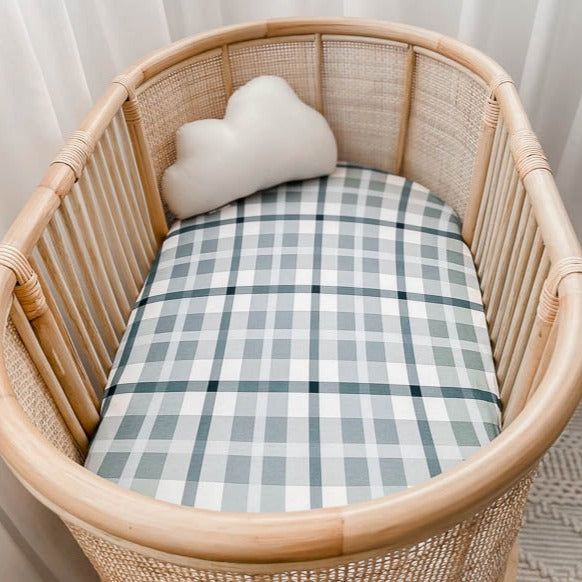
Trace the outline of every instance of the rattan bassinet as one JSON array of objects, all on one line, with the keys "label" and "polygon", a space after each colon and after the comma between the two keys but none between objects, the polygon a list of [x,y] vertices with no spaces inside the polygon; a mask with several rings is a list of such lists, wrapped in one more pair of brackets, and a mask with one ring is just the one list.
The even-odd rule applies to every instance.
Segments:
[{"label": "rattan bassinet", "polygon": [[[580,246],[560,200],[547,161],[533,133],[510,78],[493,60],[449,37],[408,26],[354,19],[285,19],[231,27],[186,39],[149,55],[114,80],[80,127],[65,145],[0,246],[0,315],[5,330],[0,339],[0,453],[25,487],[63,519],[104,580],[494,580],[514,577],[516,540],[528,491],[539,458],[559,435],[579,401],[582,375],[582,283]],[[175,159],[174,131],[188,120],[222,116],[231,91],[261,73],[285,77],[303,100],[325,114],[337,137],[341,159],[405,175],[424,184],[451,205],[463,220],[463,237],[473,253],[481,283],[504,409],[504,429],[499,437],[467,461],[422,484],[381,499],[340,507],[288,513],[235,514],[183,507],[148,498],[105,481],[81,466],[99,419],[98,399],[133,303],[168,227],[158,191],[161,174]]]}]

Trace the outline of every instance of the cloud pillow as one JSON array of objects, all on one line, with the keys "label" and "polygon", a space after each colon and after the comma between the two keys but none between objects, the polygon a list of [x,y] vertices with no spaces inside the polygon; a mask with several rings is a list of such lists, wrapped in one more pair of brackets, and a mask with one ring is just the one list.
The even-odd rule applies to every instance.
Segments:
[{"label": "cloud pillow", "polygon": [[236,199],[287,181],[305,179],[331,173],[337,164],[337,147],[332,131],[322,115],[301,101],[284,79],[273,76],[264,76],[253,79],[233,93],[228,102],[224,119],[205,119],[183,125],[177,132],[177,162],[166,170],[162,182],[163,196],[171,211],[179,218],[185,218],[220,207]]}]

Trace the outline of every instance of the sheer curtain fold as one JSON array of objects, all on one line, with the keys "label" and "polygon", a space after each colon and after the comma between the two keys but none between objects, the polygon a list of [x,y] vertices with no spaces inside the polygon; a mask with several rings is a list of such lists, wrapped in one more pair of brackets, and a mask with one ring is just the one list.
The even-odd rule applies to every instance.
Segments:
[{"label": "sheer curtain fold", "polygon": [[63,134],[39,60],[28,31],[20,5],[16,0],[7,0],[0,5],[0,17],[2,24],[0,40],[0,164],[2,171],[0,233],[4,232],[41,176],[45,165],[63,140]]},{"label": "sheer curtain fold", "polygon": [[[114,76],[140,56],[181,37],[219,26],[262,18],[305,15],[344,15],[401,21],[434,29],[456,37],[483,50],[499,61],[519,83],[525,104],[558,176],[566,203],[573,209],[578,208],[570,176],[565,182],[571,160],[579,162],[581,153],[578,141],[570,136],[582,95],[582,75],[571,74],[579,70],[578,55],[582,53],[582,36],[578,31],[582,22],[582,4],[577,0],[451,0],[442,3],[431,0],[253,0],[246,2],[235,0],[83,0],[5,0],[0,5],[4,33],[0,36],[0,69],[3,73],[0,147],[3,163],[9,169],[2,193],[3,211],[0,216],[0,233],[5,231],[65,136],[75,128],[91,104]],[[582,217],[579,212],[572,218],[582,233]]]},{"label": "sheer curtain fold", "polygon": [[[554,168],[559,186],[578,233],[582,235],[582,198],[579,193],[582,176],[582,73],[579,56],[582,52],[582,2],[576,0],[340,0],[126,0],[3,0],[0,4],[0,105],[0,158],[3,180],[0,192],[0,237],[5,231],[45,171],[65,137],[72,132],[113,77],[139,57],[184,36],[228,24],[284,16],[354,16],[406,22],[452,35],[486,52],[506,68],[518,84],[530,117]],[[42,579],[69,580],[91,580],[90,569],[63,526],[21,489],[0,461],[0,579],[19,580],[28,572],[27,579]]]}]

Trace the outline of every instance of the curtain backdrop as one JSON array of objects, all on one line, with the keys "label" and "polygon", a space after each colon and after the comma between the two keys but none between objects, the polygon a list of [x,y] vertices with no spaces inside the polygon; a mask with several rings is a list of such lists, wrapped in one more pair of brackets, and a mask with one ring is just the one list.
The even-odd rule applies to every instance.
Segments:
[{"label": "curtain backdrop", "polygon": [[[140,56],[184,36],[228,24],[281,16],[344,15],[399,21],[437,30],[481,49],[502,64],[516,80],[534,128],[549,157],[562,195],[578,232],[582,236],[582,201],[577,184],[582,181],[582,18],[581,0],[154,0],[0,0],[0,164],[2,183],[0,190],[0,237],[42,176],[66,136],[73,131],[112,78]],[[0,463],[0,580],[19,580],[94,580],[91,570],[62,525],[17,484],[4,465]]]}]

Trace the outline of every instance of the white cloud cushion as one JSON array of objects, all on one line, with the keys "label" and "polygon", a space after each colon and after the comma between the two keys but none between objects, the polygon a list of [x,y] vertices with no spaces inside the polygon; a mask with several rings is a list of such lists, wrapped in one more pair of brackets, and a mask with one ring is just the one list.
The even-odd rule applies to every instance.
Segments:
[{"label": "white cloud cushion", "polygon": [[166,170],[162,182],[163,196],[171,211],[181,219],[220,207],[235,199],[251,194],[261,189],[292,180],[301,180],[331,173],[335,168],[337,161],[337,148],[334,136],[325,118],[318,112],[301,101],[284,79],[272,76],[263,76],[253,79],[233,93],[228,102],[224,119],[205,119],[183,125],[177,132],[177,162]]}]

